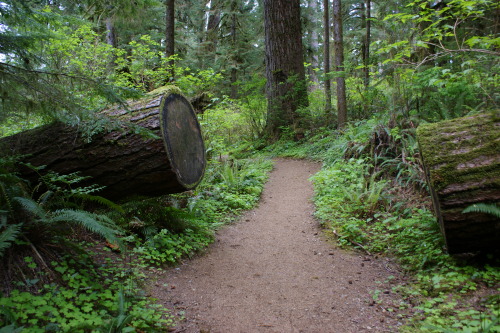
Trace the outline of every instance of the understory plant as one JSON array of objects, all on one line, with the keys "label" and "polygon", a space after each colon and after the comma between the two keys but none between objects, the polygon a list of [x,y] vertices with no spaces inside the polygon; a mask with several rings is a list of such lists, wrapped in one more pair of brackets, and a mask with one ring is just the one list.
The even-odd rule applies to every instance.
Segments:
[{"label": "understory plant", "polygon": [[[29,281],[34,289],[30,292],[19,289],[11,290],[9,294],[0,298],[0,326],[7,332],[14,329],[24,332],[45,332],[49,331],[60,332],[105,332],[166,331],[173,322],[168,310],[162,306],[154,304],[154,300],[145,296],[138,288],[144,283],[144,265],[132,262],[129,258],[120,256],[110,251],[103,253],[96,253],[94,249],[98,248],[98,243],[80,244],[88,250],[75,256],[65,256],[48,264],[59,274],[61,280],[45,284],[40,278]],[[35,263],[32,257],[24,257],[25,261],[34,268]],[[94,259],[97,255],[101,259],[98,265]]]},{"label": "understory plant", "polygon": [[[82,187],[78,184],[86,178],[77,174],[61,175],[49,172],[41,176],[41,182],[33,188],[13,171],[17,158],[3,158],[0,167],[0,250],[2,288],[0,302],[0,328],[1,332],[93,331],[108,327],[115,327],[110,332],[132,331],[133,327],[140,329],[166,328],[170,325],[166,309],[157,306],[150,300],[136,292],[138,284],[144,276],[138,269],[143,266],[124,261],[125,257],[105,254],[109,248],[101,246],[107,242],[124,249],[121,239],[123,232],[105,213],[97,213],[84,209],[87,203],[97,204],[109,210],[120,210],[118,206],[95,194],[100,188],[94,185]],[[81,243],[85,239],[96,239],[90,244]],[[95,253],[95,248],[102,248],[102,253]],[[126,311],[128,320],[122,317]],[[40,167],[37,172],[43,173]],[[124,305],[125,298],[129,301]]]},{"label": "understory plant", "polygon": [[[47,275],[46,279],[53,276],[53,271],[47,261],[58,258],[64,253],[72,250],[74,244],[71,240],[74,234],[84,230],[116,244],[120,244],[119,237],[122,231],[108,216],[84,210],[82,205],[86,202],[95,202],[109,207],[116,208],[114,204],[94,193],[100,189],[94,185],[82,187],[77,184],[86,178],[77,174],[61,175],[52,172],[48,172],[40,178],[40,182],[34,186],[30,186],[12,170],[17,163],[17,159],[13,157],[5,157],[0,160],[0,257],[3,266],[2,275],[3,280],[2,289],[9,291],[11,281],[20,278],[27,281],[33,273]],[[36,272],[25,271],[26,265],[16,265],[25,257],[32,257],[35,265],[41,269]],[[33,168],[38,172],[42,173],[42,168]],[[30,289],[29,282],[26,287]]]}]

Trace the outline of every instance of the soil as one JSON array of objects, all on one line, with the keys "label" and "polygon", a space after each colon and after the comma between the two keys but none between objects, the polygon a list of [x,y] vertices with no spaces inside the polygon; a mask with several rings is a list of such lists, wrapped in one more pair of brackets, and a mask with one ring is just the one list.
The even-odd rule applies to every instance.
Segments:
[{"label": "soil", "polygon": [[[385,297],[395,302],[398,296],[391,291],[390,281],[395,282],[400,279],[397,269],[387,259],[374,257],[364,253],[349,252],[338,248],[328,240],[313,216],[314,207],[310,200],[313,194],[312,185],[308,179],[321,168],[318,164],[306,161],[279,159],[264,189],[259,206],[242,216],[241,220],[218,231],[214,244],[202,255],[187,261],[175,268],[157,272],[150,293],[175,313],[183,316],[174,332],[222,333],[238,332],[395,332],[400,324],[393,313],[386,311],[380,300]],[[373,296],[374,289],[380,290],[380,299],[375,302]]]}]

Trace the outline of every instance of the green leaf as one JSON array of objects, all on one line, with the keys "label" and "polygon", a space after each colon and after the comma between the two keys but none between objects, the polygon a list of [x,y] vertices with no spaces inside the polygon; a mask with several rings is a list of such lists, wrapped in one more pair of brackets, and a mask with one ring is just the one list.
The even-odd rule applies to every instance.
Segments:
[{"label": "green leaf", "polygon": [[490,204],[481,203],[477,204],[474,204],[468,207],[462,211],[463,214],[472,212],[485,213],[500,218],[500,207],[499,207],[495,204]]}]

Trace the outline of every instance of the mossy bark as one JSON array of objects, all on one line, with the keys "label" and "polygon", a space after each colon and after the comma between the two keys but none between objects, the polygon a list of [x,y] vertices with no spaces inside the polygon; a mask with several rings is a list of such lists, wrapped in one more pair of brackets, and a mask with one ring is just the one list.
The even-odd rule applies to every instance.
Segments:
[{"label": "mossy bark", "polygon": [[[64,174],[80,171],[82,175],[91,177],[88,182],[106,186],[101,195],[116,200],[135,195],[152,196],[180,192],[194,188],[201,181],[205,167],[205,151],[200,129],[196,116],[190,104],[176,87],[165,87],[151,93],[146,97],[138,101],[130,102],[127,109],[118,107],[103,111],[103,115],[112,119],[119,119],[126,124],[122,128],[94,136],[90,143],[83,139],[76,128],[59,123],[55,123],[7,137],[0,140],[0,145],[3,154],[27,155],[21,161],[37,166],[45,165],[44,173],[49,170]],[[21,168],[21,176],[34,183],[38,181],[39,175],[31,169]],[[155,135],[147,136],[136,133],[126,123],[130,123],[151,131]]]},{"label": "mossy bark", "polygon": [[462,213],[463,210],[471,205],[479,203],[500,204],[500,119],[497,114],[484,113],[472,116],[431,124],[421,125],[417,130],[417,135],[436,214],[450,253],[462,253],[482,250],[487,251],[496,251],[500,242],[500,219],[494,215],[481,213]]}]

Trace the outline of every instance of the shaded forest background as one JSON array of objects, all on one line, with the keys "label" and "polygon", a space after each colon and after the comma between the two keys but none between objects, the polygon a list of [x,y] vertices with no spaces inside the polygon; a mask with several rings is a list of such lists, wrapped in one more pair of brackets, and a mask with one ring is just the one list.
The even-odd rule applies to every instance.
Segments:
[{"label": "shaded forest background", "polygon": [[[255,103],[264,95],[265,67],[264,5],[258,1],[199,1],[176,3],[174,10],[168,13],[172,1],[141,0],[133,3],[126,1],[23,1],[3,2],[0,8],[2,21],[2,124],[9,124],[10,131],[3,129],[5,135],[51,118],[59,119],[71,123],[94,121],[95,112],[109,103],[152,90],[167,83],[175,83],[190,97],[202,95],[206,104],[216,105],[222,101],[237,100],[243,103]],[[339,17],[332,18],[330,2],[302,1],[300,10],[303,62],[306,68],[309,101],[301,112],[309,115],[304,129],[337,125],[337,116],[329,116],[331,99],[323,96],[325,83],[333,78],[342,77],[347,81],[346,102],[349,121],[365,119],[375,114],[390,113],[395,117],[416,118],[431,121],[461,116],[474,111],[497,108],[498,9],[495,1],[388,1],[381,4],[368,1],[344,1],[339,12],[343,28],[343,46],[338,50],[338,37],[330,42],[324,38],[338,23]],[[343,49],[344,61],[325,72],[325,50],[335,59]],[[330,10],[329,29],[324,29],[325,4]],[[176,35],[167,34],[167,23],[172,24]],[[260,121],[256,106],[252,106],[256,122]],[[262,128],[255,128],[255,135],[262,135]],[[94,130],[105,125],[94,124]]]},{"label": "shaded forest background", "polygon": [[[396,287],[403,300],[398,304],[382,304],[401,319],[401,330],[439,332],[449,328],[482,332],[498,330],[500,272],[490,253],[458,259],[447,254],[433,215],[415,133],[417,125],[482,113],[499,114],[500,3],[491,0],[385,1],[322,0],[294,1],[215,0],[207,1],[142,0],[30,1],[0,1],[0,138],[57,120],[71,126],[87,141],[98,135],[124,126],[102,115],[101,110],[143,95],[165,85],[176,85],[192,101],[201,123],[209,162],[203,182],[192,192],[155,198],[134,198],[117,204],[99,196],[100,186],[79,186],[84,179],[80,174],[61,175],[30,165],[42,176],[37,184],[25,182],[17,172],[23,157],[6,155],[7,147],[0,147],[0,241],[2,296],[0,303],[0,326],[13,331],[103,331],[124,332],[146,330],[164,331],[175,324],[175,317],[141,291],[146,282],[146,271],[171,264],[204,248],[213,238],[214,230],[257,202],[271,165],[270,155],[320,159],[324,169],[314,177],[316,216],[341,246],[395,257],[412,282]],[[373,290],[373,301],[381,305],[380,290]],[[486,211],[499,215],[497,208],[490,206]]]}]

